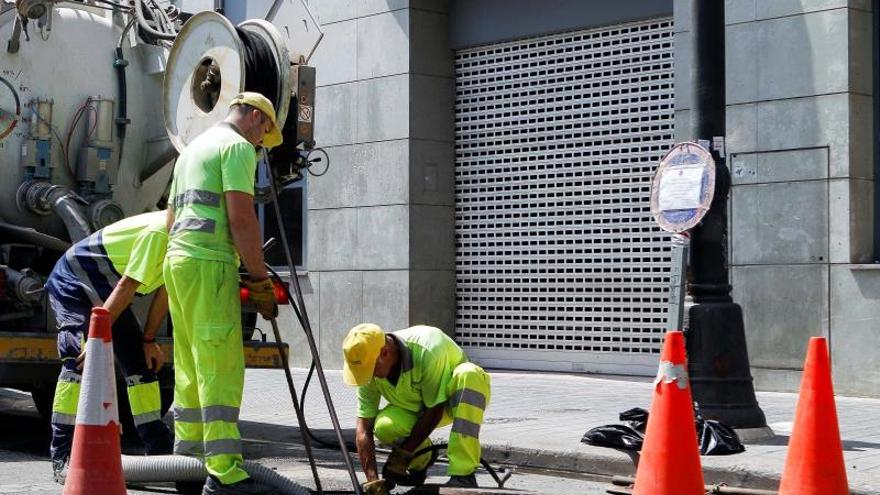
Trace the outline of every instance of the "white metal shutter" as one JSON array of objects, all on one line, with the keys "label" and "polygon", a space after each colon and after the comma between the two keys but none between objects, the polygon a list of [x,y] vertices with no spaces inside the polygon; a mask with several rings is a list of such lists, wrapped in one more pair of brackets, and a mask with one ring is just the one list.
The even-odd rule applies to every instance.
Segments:
[{"label": "white metal shutter", "polygon": [[648,207],[652,172],[673,141],[674,116],[672,19],[663,19],[546,36],[462,50],[456,53],[456,254],[457,338],[473,360],[493,367],[654,375],[664,329],[670,266],[668,239],[654,224]]}]

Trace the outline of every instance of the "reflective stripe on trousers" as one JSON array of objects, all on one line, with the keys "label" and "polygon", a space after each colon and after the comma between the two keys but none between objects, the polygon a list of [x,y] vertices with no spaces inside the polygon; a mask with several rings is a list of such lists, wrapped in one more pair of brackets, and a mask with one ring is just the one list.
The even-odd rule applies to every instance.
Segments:
[{"label": "reflective stripe on trousers", "polygon": [[194,456],[204,456],[207,471],[225,484],[231,484],[249,477],[242,467],[240,435],[237,423],[244,382],[244,362],[240,320],[240,306],[237,268],[230,263],[172,256],[165,261],[164,273],[173,325],[175,376],[175,453]]},{"label": "reflective stripe on trousers", "polygon": [[483,369],[472,363],[463,363],[453,370],[450,388],[451,406],[453,421],[447,454],[450,461],[448,471],[450,475],[466,475],[471,473],[478,467],[481,454],[481,448],[479,440],[479,433],[490,398],[490,377]]}]

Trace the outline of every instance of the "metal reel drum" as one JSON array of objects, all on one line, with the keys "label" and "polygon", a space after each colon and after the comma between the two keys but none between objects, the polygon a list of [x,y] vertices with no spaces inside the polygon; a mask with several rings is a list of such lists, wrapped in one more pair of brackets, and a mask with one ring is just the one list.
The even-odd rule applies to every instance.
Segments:
[{"label": "metal reel drum", "polygon": [[283,129],[290,107],[291,85],[291,63],[289,51],[279,31],[274,25],[267,21],[259,19],[243,21],[237,26],[241,29],[259,36],[267,43],[273,55],[278,70],[275,100],[276,104],[276,122],[279,129]]},{"label": "metal reel drum", "polygon": [[[243,43],[231,22],[216,12],[206,11],[195,15],[186,23],[174,42],[169,58],[164,83],[163,107],[166,129],[175,148],[180,152],[197,136],[226,117],[229,103],[239,93],[245,90],[246,76],[245,52]],[[288,50],[276,28],[270,23],[260,20],[248,20],[238,26],[247,32],[258,35],[269,45],[278,67],[276,105],[277,125],[282,128],[289,107],[290,83],[289,59]]]}]

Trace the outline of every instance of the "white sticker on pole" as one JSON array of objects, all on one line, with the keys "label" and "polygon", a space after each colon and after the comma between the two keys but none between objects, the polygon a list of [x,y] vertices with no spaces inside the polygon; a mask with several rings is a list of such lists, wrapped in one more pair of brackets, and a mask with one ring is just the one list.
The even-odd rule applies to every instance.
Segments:
[{"label": "white sticker on pole", "polygon": [[701,192],[704,164],[699,164],[694,166],[682,166],[663,174],[660,181],[659,202],[660,211],[694,209],[699,207],[701,202]]},{"label": "white sticker on pole", "polygon": [[715,181],[715,163],[709,151],[698,143],[688,142],[675,145],[662,159],[652,182],[651,199],[651,210],[659,226],[664,230],[675,233],[685,232],[696,226],[708,211],[714,195]]}]

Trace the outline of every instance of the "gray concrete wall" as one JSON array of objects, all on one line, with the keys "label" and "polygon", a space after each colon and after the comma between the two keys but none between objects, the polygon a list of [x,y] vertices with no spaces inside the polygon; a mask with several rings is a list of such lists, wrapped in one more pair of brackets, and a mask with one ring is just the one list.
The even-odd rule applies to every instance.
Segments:
[{"label": "gray concrete wall", "polygon": [[[880,364],[871,353],[880,346],[880,271],[863,269],[872,258],[873,210],[871,2],[864,0],[730,0],[726,1],[727,145],[733,181],[730,204],[731,274],[735,300],[743,306],[752,370],[758,388],[770,390],[797,390],[808,339],[812,336],[829,336],[838,393],[880,396]],[[689,139],[691,49],[689,0],[676,0],[676,140]]]},{"label": "gray concrete wall", "polygon": [[[329,153],[332,165],[326,176],[308,179],[308,274],[312,290],[306,295],[308,310],[326,368],[341,368],[341,341],[348,329],[365,320],[392,330],[416,324],[430,324],[452,331],[454,323],[454,174],[453,125],[454,87],[452,54],[448,44],[447,4],[441,0],[309,0],[309,6],[325,35],[311,61],[317,71],[315,139]],[[308,355],[291,311],[283,312],[293,345],[294,365],[308,365]]]}]

